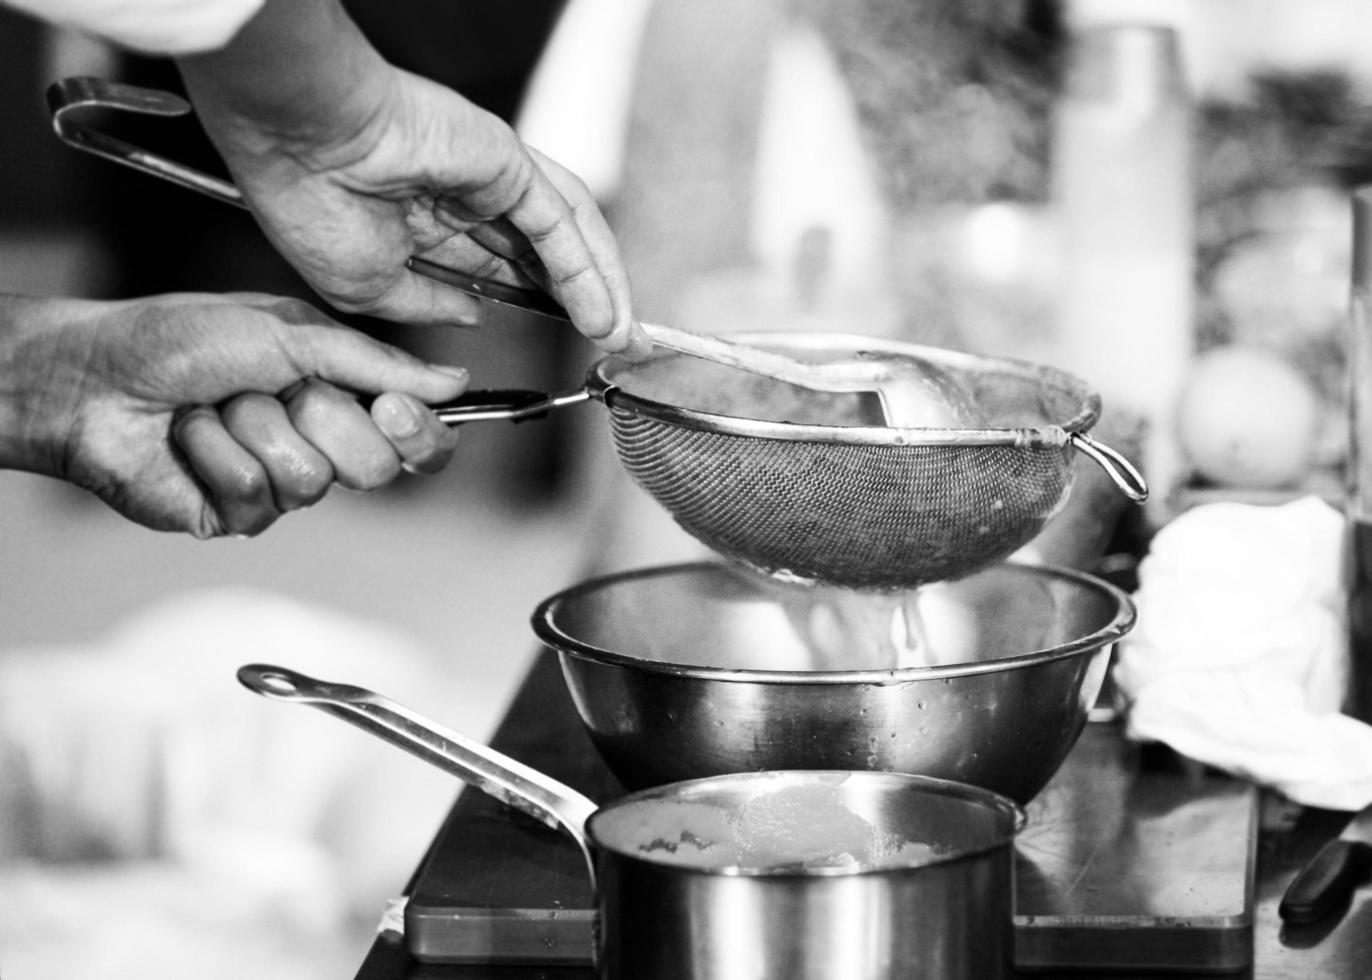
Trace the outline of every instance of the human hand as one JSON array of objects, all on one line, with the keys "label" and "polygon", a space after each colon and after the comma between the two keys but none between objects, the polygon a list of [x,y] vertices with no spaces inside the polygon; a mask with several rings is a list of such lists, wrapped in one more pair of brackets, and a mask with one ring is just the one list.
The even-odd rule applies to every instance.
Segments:
[{"label": "human hand", "polygon": [[268,238],[322,296],[339,309],[413,323],[476,324],[482,314],[482,302],[407,270],[405,260],[414,255],[478,276],[549,291],[568,311],[576,328],[604,350],[638,360],[652,345],[633,317],[628,279],[614,238],[585,185],[567,170],[524,144],[504,122],[441,85],[395,68],[381,60],[331,0],[271,1],[226,50],[181,61],[182,73],[196,108]]},{"label": "human hand", "polygon": [[[122,515],[153,529],[184,531],[200,538],[259,534],[282,514],[317,502],[334,483],[356,490],[376,489],[404,470],[435,472],[451,460],[457,434],[424,408],[425,403],[453,398],[466,387],[464,370],[430,365],[335,323],[306,303],[258,294],[218,295],[178,294],[125,302],[5,299],[0,309],[0,464],[62,478],[91,490]],[[368,410],[354,395],[377,395]]]}]

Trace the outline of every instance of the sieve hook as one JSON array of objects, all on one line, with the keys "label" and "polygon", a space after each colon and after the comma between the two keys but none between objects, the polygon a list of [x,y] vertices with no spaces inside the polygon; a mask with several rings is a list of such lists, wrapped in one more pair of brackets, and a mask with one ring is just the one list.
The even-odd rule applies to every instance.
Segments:
[{"label": "sieve hook", "polygon": [[1095,461],[1106,473],[1121,491],[1134,503],[1143,503],[1149,497],[1149,489],[1140,471],[1122,455],[1110,447],[1093,439],[1087,433],[1072,433],[1070,439],[1076,449],[1084,453]]},{"label": "sieve hook", "polygon": [[164,117],[184,116],[191,112],[191,105],[184,99],[171,93],[92,77],[71,77],[54,82],[46,91],[46,99],[54,130],[61,140],[78,149],[202,193],[222,202],[247,209],[241,193],[229,182],[148,152],[123,140],[76,123],[71,117],[72,111],[95,108],[110,109]]}]

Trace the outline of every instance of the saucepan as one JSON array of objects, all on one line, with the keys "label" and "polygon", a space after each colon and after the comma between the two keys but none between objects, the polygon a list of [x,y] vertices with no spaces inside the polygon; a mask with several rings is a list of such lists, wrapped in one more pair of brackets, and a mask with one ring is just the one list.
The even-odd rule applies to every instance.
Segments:
[{"label": "saucepan", "polygon": [[609,980],[717,980],[722,977],[786,977],[801,980],[1008,977],[1012,966],[1013,838],[1024,821],[1023,811],[1009,799],[983,789],[928,777],[884,772],[803,770],[739,773],[677,783],[627,795],[602,806],[539,772],[366,689],[317,680],[277,666],[247,665],[237,673],[244,686],[269,698],[313,705],[405,749],[573,838],[586,856],[596,894],[595,960],[598,975]]},{"label": "saucepan", "polygon": [[577,711],[608,768],[630,789],[724,773],[768,769],[864,769],[913,773],[979,785],[1025,804],[1050,780],[1078,739],[1107,672],[1111,646],[1132,628],[1136,610],[1125,592],[1086,573],[1008,562],[960,579],[888,596],[790,585],[719,561],[658,566],[591,579],[547,598],[532,615],[539,640],[556,653]]}]

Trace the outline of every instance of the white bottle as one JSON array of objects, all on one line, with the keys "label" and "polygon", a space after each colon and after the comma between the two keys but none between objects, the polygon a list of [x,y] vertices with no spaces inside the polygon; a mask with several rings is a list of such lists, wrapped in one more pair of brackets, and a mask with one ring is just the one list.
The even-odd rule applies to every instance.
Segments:
[{"label": "white bottle", "polygon": [[1062,273],[1058,362],[1100,391],[1106,414],[1127,413],[1143,425],[1140,461],[1153,490],[1150,514],[1159,522],[1182,467],[1173,431],[1174,405],[1194,350],[1194,216],[1192,114],[1175,30],[1166,26],[1125,24],[1086,27],[1073,40],[1065,88],[1054,121],[1053,196],[1060,222]]}]

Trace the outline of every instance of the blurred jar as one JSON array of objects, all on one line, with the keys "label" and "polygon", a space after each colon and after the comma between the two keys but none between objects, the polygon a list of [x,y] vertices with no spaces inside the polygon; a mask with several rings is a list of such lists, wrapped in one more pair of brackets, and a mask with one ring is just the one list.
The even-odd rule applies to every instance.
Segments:
[{"label": "blurred jar", "polygon": [[1062,261],[1057,362],[1100,390],[1106,413],[1135,415],[1145,431],[1141,463],[1154,491],[1155,508],[1162,506],[1181,469],[1172,429],[1173,406],[1194,348],[1194,261],[1193,116],[1175,30],[1163,26],[1124,24],[1083,28],[1071,45],[1064,91],[1054,121],[1052,195],[1058,213]]}]

